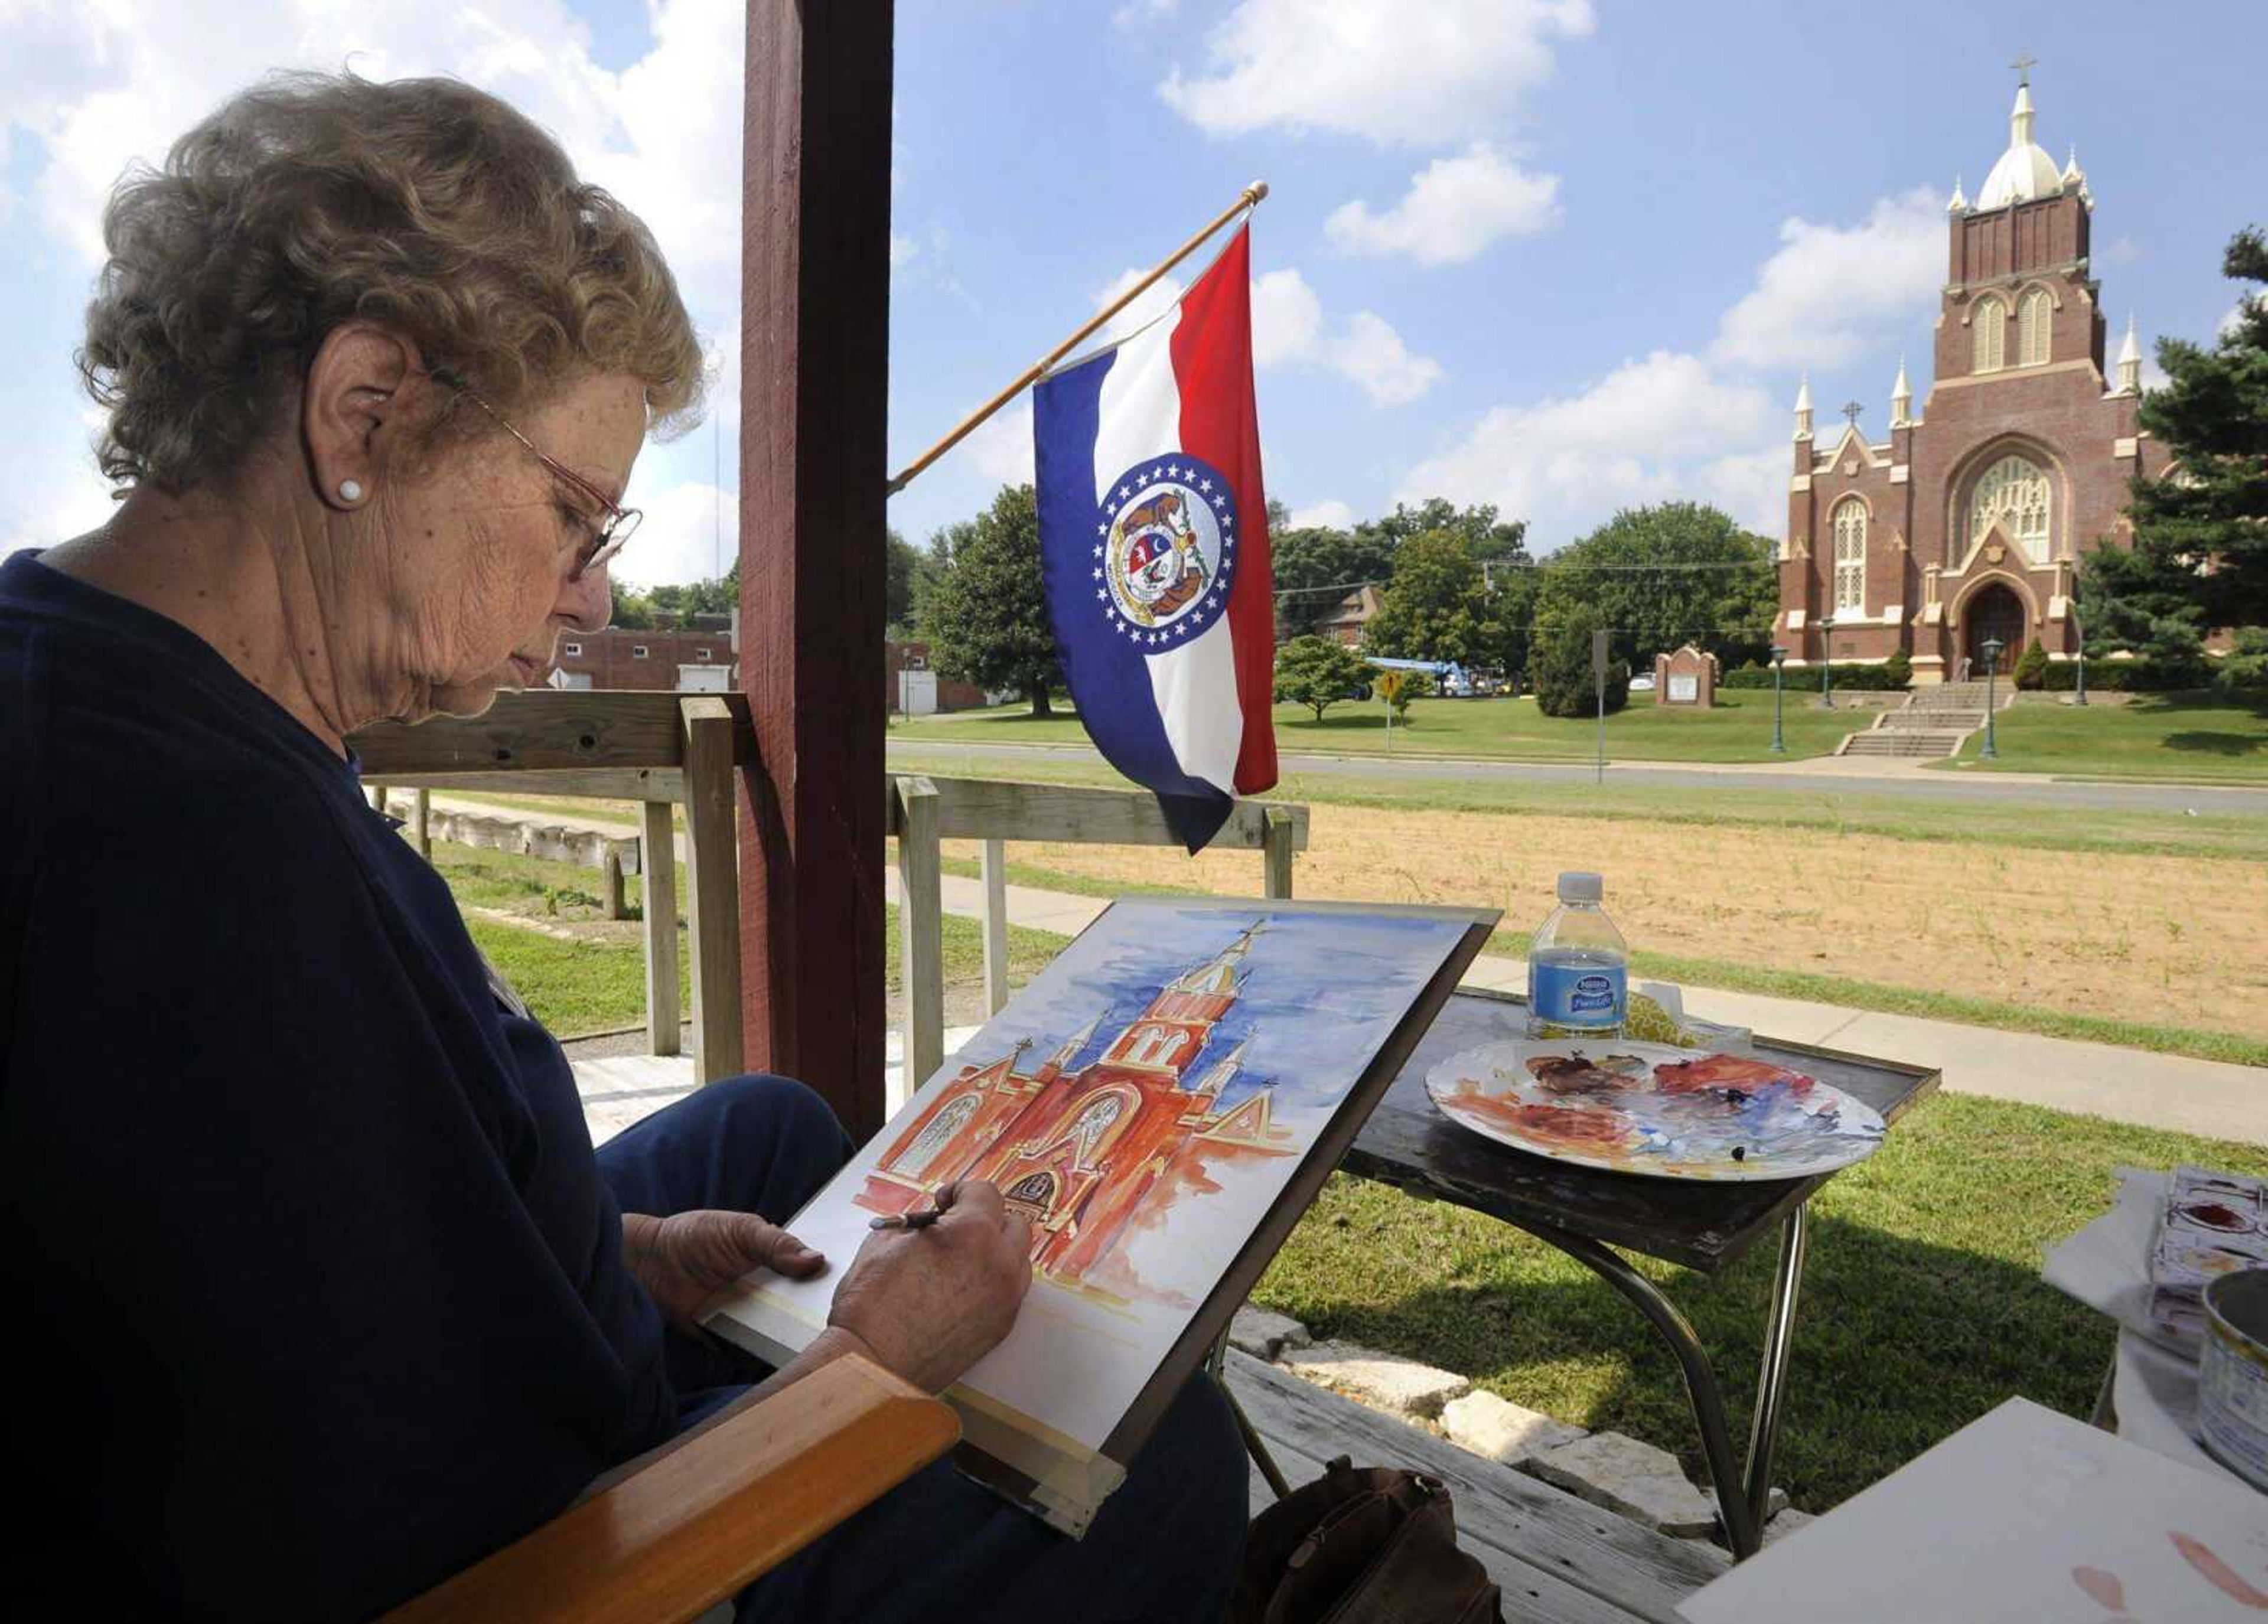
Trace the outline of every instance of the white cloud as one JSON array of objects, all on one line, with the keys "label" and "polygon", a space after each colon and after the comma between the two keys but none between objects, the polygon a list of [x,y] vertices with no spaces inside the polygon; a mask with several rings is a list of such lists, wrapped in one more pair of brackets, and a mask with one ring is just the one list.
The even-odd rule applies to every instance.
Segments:
[{"label": "white cloud", "polygon": [[1270,128],[1336,130],[1387,142],[1432,144],[1489,134],[1500,127],[1522,94],[1550,77],[1557,43],[1588,35],[1595,23],[1589,0],[1242,0],[1208,37],[1209,72],[1191,77],[1176,66],[1160,90],[1169,105],[1211,135],[1234,135]]},{"label": "white cloud", "polygon": [[[1171,307],[1184,290],[1186,285],[1170,273],[1150,286],[1101,329],[1091,342],[1099,344],[1119,342],[1144,327]],[[1104,287],[1090,295],[1094,307],[1099,311],[1123,296],[1147,274],[1147,268],[1129,268]]]},{"label": "white cloud", "polygon": [[1008,484],[1029,483],[1035,480],[1033,411],[1028,397],[1004,409],[972,432],[963,443],[977,472],[987,479]]},{"label": "white cloud", "polygon": [[685,481],[638,497],[645,517],[614,573],[642,588],[711,579],[730,568],[738,556],[739,507],[737,490],[722,490],[708,481]]},{"label": "white cloud", "polygon": [[1351,201],[1336,209],[1325,222],[1328,237],[1344,252],[1359,254],[1403,254],[1425,266],[1469,261],[1505,236],[1538,232],[1557,225],[1562,215],[1556,200],[1558,177],[1528,173],[1503,158],[1486,142],[1475,142],[1463,155],[1437,159],[1412,177],[1410,189],[1399,202],[1383,212],[1373,212],[1366,201]]},{"label": "white cloud", "polygon": [[1116,29],[1130,32],[1147,25],[1170,20],[1179,13],[1179,0],[1129,0],[1113,13],[1112,23]]},{"label": "white cloud", "polygon": [[1755,287],[1725,313],[1709,354],[1716,361],[1756,367],[1830,366],[1852,359],[1894,331],[1909,327],[1926,314],[1936,298],[1945,275],[1945,217],[1933,189],[1925,187],[1876,202],[1865,220],[1851,227],[1817,224],[1793,217],[1780,226],[1780,246],[1760,268]]},{"label": "white cloud", "polygon": [[[1433,358],[1411,353],[1394,327],[1372,312],[1358,312],[1332,332],[1320,298],[1296,268],[1285,268],[1256,277],[1251,291],[1254,362],[1260,370],[1292,364],[1318,366],[1356,382],[1377,406],[1400,406],[1421,397],[1442,375],[1442,367]],[[1183,284],[1170,276],[1152,286],[1100,332],[1097,342],[1122,340],[1165,312],[1184,291]],[[1092,296],[1098,309],[1138,282],[1143,271],[1130,268]]]},{"label": "white cloud", "polygon": [[1321,299],[1296,268],[1288,268],[1263,274],[1254,282],[1252,291],[1253,345],[1256,367],[1266,368],[1290,361],[1314,358],[1323,340],[1325,320]]},{"label": "white cloud", "polygon": [[916,258],[919,252],[919,246],[914,239],[892,230],[889,236],[889,263],[894,269],[902,266]]},{"label": "white cloud", "polygon": [[1293,529],[1312,528],[1345,529],[1351,526],[1355,519],[1354,510],[1347,502],[1336,499],[1326,499],[1292,510],[1289,518],[1289,527]]},{"label": "white cloud", "polygon": [[1360,385],[1375,406],[1397,406],[1410,403],[1423,396],[1443,374],[1441,364],[1431,357],[1411,353],[1395,327],[1371,312],[1361,311],[1350,317],[1342,334],[1324,345],[1326,364]]},{"label": "white cloud", "polygon": [[[2241,296],[2216,326],[2216,337],[2222,338],[2231,336],[2239,331],[2253,306],[2263,299],[2268,299],[2268,294]],[[2154,361],[2145,359],[2145,371],[2155,364]]]},{"label": "white cloud", "polygon": [[[1529,518],[1539,542],[1548,547],[1571,539],[1625,505],[1696,494],[1697,489],[1738,489],[1756,466],[1738,461],[1768,442],[1774,413],[1760,386],[1719,378],[1703,359],[1690,354],[1659,350],[1623,365],[1576,394],[1521,407],[1498,406],[1485,414],[1459,442],[1410,470],[1395,495],[1403,501],[1440,496],[1460,503],[1493,503],[1505,513]],[[1748,519],[1758,516],[1754,496],[1737,505]]]},{"label": "white cloud", "polygon": [[617,75],[593,61],[587,28],[563,0],[490,0],[476,8],[452,0],[406,0],[379,8],[346,8],[331,0],[244,0],[217,28],[209,10],[150,0],[112,0],[102,5],[35,8],[40,48],[21,53],[20,20],[9,18],[10,59],[39,70],[0,70],[0,124],[32,135],[43,154],[33,186],[47,229],[91,263],[100,261],[99,218],[106,195],[129,162],[160,162],[172,142],[226,97],[272,68],[353,69],[370,79],[446,72],[502,96],[561,139],[585,178],[612,189],[652,227],[694,306],[727,312],[737,298],[744,9],[733,0],[657,0],[647,13],[654,40],[645,55]]}]

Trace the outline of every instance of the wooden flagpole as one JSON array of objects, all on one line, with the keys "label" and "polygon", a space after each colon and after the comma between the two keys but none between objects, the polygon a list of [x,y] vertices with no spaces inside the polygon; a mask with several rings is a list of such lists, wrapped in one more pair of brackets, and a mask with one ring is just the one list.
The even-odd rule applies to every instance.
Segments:
[{"label": "wooden flagpole", "polygon": [[1265,180],[1256,180],[1244,189],[1236,202],[1220,213],[1128,290],[973,413],[894,478],[886,488],[886,496],[896,494],[924,470],[1047,372],[1049,369],[1174,268],[1238,215],[1254,208],[1270,193]]}]

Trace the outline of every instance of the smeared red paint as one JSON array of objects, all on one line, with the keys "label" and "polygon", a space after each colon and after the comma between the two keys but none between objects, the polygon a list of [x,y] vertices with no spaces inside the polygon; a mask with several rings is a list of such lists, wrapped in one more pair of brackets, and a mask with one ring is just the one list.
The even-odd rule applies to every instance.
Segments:
[{"label": "smeared red paint", "polygon": [[1668,1094],[1690,1094],[1731,1090],[1755,1092],[1771,1085],[1782,1088],[1791,1096],[1801,1098],[1815,1085],[1808,1077],[1765,1062],[1721,1054],[1658,1065],[1653,1069],[1657,1090]]},{"label": "smeared red paint", "polygon": [[1543,1146],[1596,1155],[1618,1155],[1631,1149],[1638,1138],[1624,1118],[1612,1112],[1572,1106],[1523,1104],[1517,1099],[1476,1091],[1456,1093],[1450,1101],[1456,1109],[1530,1142],[1531,1148]]},{"label": "smeared red paint", "polygon": [[2072,1569],[2073,1579],[2085,1593],[2105,1608],[2116,1613],[2123,1613],[2125,1610],[2123,1585],[2116,1575],[2099,1569],[2080,1566]]},{"label": "smeared red paint", "polygon": [[2268,1594],[2247,1582],[2198,1539],[2179,1531],[2169,1531],[2169,1537],[2184,1559],[2212,1584],[2241,1605],[2257,1610],[2268,1611]]},{"label": "smeared red paint", "polygon": [[2200,1201],[2182,1208],[2183,1215],[2209,1228],[2235,1232],[2248,1230],[2250,1226],[2242,1215],[2218,1201]]}]

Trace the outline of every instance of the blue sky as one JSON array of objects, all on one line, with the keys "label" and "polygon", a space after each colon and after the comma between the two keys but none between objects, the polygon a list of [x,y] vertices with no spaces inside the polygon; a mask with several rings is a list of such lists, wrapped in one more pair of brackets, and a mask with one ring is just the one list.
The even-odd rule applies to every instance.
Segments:
[{"label": "blue sky", "polygon": [[[2268,105],[2254,82],[2268,45],[2268,8],[2235,2],[2181,7],[2177,26],[2131,5],[1911,4],[1889,11],[1566,0],[900,0],[895,125],[891,417],[893,466],[917,452],[1257,176],[1274,188],[1254,227],[1258,385],[1269,492],[1307,517],[1364,517],[1425,494],[1498,503],[1548,550],[1631,503],[1680,495],[1716,501],[1773,535],[1782,525],[1790,399],[1807,368],[1825,422],[1850,397],[1880,433],[1900,353],[1924,397],[1952,180],[1976,186],[2006,144],[2014,55],[2032,53],[2039,141],[2060,160],[2073,143],[2095,199],[2095,269],[2114,327],[2209,337],[2235,298],[2216,268],[2228,234],[2268,215],[2256,156],[2268,146]],[[0,408],[16,473],[0,493],[0,551],[75,533],[107,509],[85,447],[92,423],[70,368],[103,192],[129,157],[150,157],[229,90],[273,65],[357,66],[370,75],[452,71],[524,106],[656,226],[701,323],[728,358],[736,345],[740,20],[734,1],[401,0],[377,12],[328,0],[119,0],[97,10],[52,0],[0,0],[0,351],[12,385]],[[727,398],[714,426],[647,452],[633,489],[652,516],[621,571],[644,584],[701,576],[734,545],[737,413]],[[1028,468],[1028,417],[1012,412],[892,502],[892,522],[918,540]]]}]

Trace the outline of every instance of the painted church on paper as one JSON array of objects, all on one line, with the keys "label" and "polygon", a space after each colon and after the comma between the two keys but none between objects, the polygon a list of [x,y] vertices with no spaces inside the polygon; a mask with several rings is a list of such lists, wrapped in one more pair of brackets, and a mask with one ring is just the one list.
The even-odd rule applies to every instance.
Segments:
[{"label": "painted church on paper", "polygon": [[1932,388],[1917,415],[1903,362],[1893,386],[1887,440],[1862,433],[1854,403],[1842,430],[1815,430],[1808,378],[1797,398],[1787,538],[1779,565],[1780,611],[1775,636],[1793,666],[1832,659],[1876,664],[1904,647],[1918,685],[1984,677],[1988,641],[1997,640],[2004,673],[2034,638],[2056,659],[2080,649],[2076,572],[2084,553],[2102,540],[2132,542],[2124,509],[2132,478],[2163,473],[2168,453],[2139,427],[2140,356],[2131,319],[2112,378],[2104,369],[2106,324],[2089,252],[2095,201],[2074,154],[2060,167],[2033,139],[2035,114],[2028,77],[2016,91],[2009,143],[1971,203],[1957,181],[1948,204],[1949,263],[1936,326]]},{"label": "painted church on paper", "polygon": [[1208,1044],[1237,1001],[1241,974],[1256,926],[1219,954],[1174,978],[1084,1067],[1073,1064],[1094,1040],[1101,1018],[1068,1039],[1035,1071],[1020,1071],[1025,1043],[986,1066],[965,1065],[886,1150],[855,1199],[867,1209],[890,1215],[925,1204],[930,1190],[964,1177],[990,1180],[1033,1228],[1033,1260],[1043,1278],[1122,1297],[1150,1296],[1123,1254],[1132,1235],[1160,1222],[1174,1204],[1217,1189],[1209,1168],[1291,1154],[1292,1134],[1270,1125],[1270,1085],[1241,1077],[1244,1043],[1207,1060]]}]

